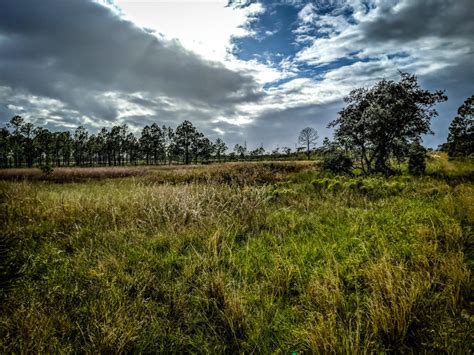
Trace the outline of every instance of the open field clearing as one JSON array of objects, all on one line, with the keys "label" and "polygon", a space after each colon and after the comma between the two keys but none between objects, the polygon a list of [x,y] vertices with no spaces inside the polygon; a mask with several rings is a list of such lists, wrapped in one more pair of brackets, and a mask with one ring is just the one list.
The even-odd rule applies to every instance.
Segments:
[{"label": "open field clearing", "polygon": [[401,351],[471,353],[474,324],[472,290],[474,204],[473,163],[447,160],[445,154],[428,159],[427,176],[361,177],[330,176],[321,172],[314,163],[240,163],[192,167],[148,167],[57,169],[50,175],[25,176],[19,169],[0,172],[1,266],[0,353],[133,352],[189,352],[210,353],[233,352],[317,352],[356,353]]},{"label": "open field clearing", "polygon": [[474,354],[474,39],[474,0],[244,1],[0,0],[0,354]]},{"label": "open field clearing", "polygon": [[148,181],[168,183],[200,182],[231,183],[241,184],[258,182],[263,183],[282,179],[290,173],[298,172],[315,166],[315,161],[301,161],[287,162],[279,161],[263,162],[232,162],[210,165],[167,165],[145,166],[99,167],[64,167],[56,168],[50,173],[45,174],[39,169],[22,168],[0,169],[0,180],[15,181],[23,180],[48,181],[60,183],[75,182],[135,176],[147,176]]}]

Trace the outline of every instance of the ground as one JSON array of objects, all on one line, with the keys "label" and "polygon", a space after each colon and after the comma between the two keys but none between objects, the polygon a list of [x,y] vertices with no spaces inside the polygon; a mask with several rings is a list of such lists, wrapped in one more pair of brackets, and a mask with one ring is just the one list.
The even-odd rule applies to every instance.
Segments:
[{"label": "ground", "polygon": [[273,162],[218,164],[190,167],[63,168],[46,175],[37,170],[0,170],[1,267],[0,318],[0,352],[206,352],[348,352],[353,353],[402,351],[470,353],[473,349],[472,244],[474,217],[473,163],[468,161],[449,161],[444,154],[430,155],[426,177],[412,177],[405,174],[393,177],[340,177],[321,172],[315,162]]}]

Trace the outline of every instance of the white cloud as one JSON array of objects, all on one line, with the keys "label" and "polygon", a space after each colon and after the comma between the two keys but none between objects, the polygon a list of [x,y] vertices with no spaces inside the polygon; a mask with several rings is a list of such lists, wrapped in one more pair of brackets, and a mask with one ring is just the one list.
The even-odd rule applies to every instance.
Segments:
[{"label": "white cloud", "polygon": [[[114,0],[114,6],[118,8],[122,17],[132,21],[139,26],[156,31],[156,35],[165,39],[178,40],[185,48],[198,54],[206,59],[219,62],[229,69],[250,75],[261,85],[280,80],[295,75],[289,70],[277,68],[273,63],[263,63],[256,60],[243,61],[236,58],[232,53],[234,49],[232,39],[258,35],[250,27],[257,17],[265,12],[264,6],[260,3],[252,3],[244,7],[232,6],[227,6],[227,1],[221,0],[209,0],[205,1],[197,0],[187,1],[135,0]],[[267,31],[266,36],[272,35],[276,32]]]},{"label": "white cloud", "polygon": [[316,15],[314,6],[312,3],[308,3],[299,11],[298,15],[298,19],[304,24],[308,23],[312,23]]},{"label": "white cloud", "polygon": [[221,129],[217,127],[211,130],[213,130],[213,131],[222,136],[223,135],[226,133]]},{"label": "white cloud", "polygon": [[222,61],[228,57],[228,53],[232,48],[232,38],[250,36],[254,34],[250,29],[249,25],[257,16],[265,11],[264,7],[258,2],[245,7],[235,7],[226,6],[228,2],[223,0],[207,1],[170,1],[150,0],[146,1],[140,0],[115,0],[115,4],[123,11],[124,16],[142,27],[152,29],[168,39],[178,39],[184,47],[195,52],[208,59]]},{"label": "white cloud", "polygon": [[[455,40],[439,35],[448,33],[459,24],[445,20],[440,10],[445,8],[442,1],[438,1],[432,4],[435,9],[430,11],[430,6],[423,3],[407,0],[390,1],[386,0],[374,0],[367,2],[355,0],[345,3],[331,12],[320,15],[316,5],[306,6],[300,11],[300,25],[295,32],[302,43],[310,41],[310,44],[296,55],[298,61],[318,66],[330,63],[343,58],[354,58],[358,59],[375,58],[385,56],[394,56],[402,52],[409,57],[410,66],[417,69],[419,74],[426,74],[431,73],[454,64],[459,56],[468,55],[472,50],[472,39],[459,37]],[[468,8],[467,1],[462,0],[457,4],[446,5],[446,19],[454,19],[459,17],[463,9]],[[426,11],[426,28],[419,24],[421,20],[415,13]],[[310,38],[306,34],[312,30],[324,35]],[[348,17],[340,13],[345,9],[352,10],[352,16]],[[399,59],[394,59],[394,64],[400,64]],[[434,14],[438,17],[433,19]]]}]

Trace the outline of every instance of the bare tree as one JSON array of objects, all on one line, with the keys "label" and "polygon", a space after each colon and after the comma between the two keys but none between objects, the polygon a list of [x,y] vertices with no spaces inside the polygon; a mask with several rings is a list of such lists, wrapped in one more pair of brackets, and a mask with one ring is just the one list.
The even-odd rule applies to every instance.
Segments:
[{"label": "bare tree", "polygon": [[305,127],[300,133],[298,139],[298,143],[302,145],[306,148],[306,154],[308,159],[310,158],[310,154],[311,150],[316,144],[318,139],[318,135],[317,131],[313,128],[309,127]]}]

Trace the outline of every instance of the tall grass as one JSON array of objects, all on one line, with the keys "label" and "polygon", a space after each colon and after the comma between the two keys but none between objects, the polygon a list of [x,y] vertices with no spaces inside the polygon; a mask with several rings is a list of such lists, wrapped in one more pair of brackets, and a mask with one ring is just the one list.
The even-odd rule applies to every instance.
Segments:
[{"label": "tall grass", "polygon": [[265,183],[284,179],[288,174],[304,170],[316,164],[308,161],[274,161],[270,162],[230,162],[221,164],[205,165],[167,165],[145,166],[99,167],[62,167],[56,168],[46,174],[41,169],[31,168],[0,169],[0,180],[11,181],[47,181],[59,183],[79,182],[138,176],[148,176],[148,181],[166,183],[184,183],[197,182],[237,184],[260,183]]},{"label": "tall grass", "polygon": [[468,182],[449,183],[445,178],[347,178],[322,176],[318,171],[258,165],[242,165],[191,169],[117,179],[65,184],[33,181],[1,182],[1,247],[9,258],[2,266],[10,286],[2,288],[0,320],[0,352],[11,352],[287,352],[356,353],[379,352],[451,352],[464,353],[472,351],[472,292],[471,265],[474,187]]}]

